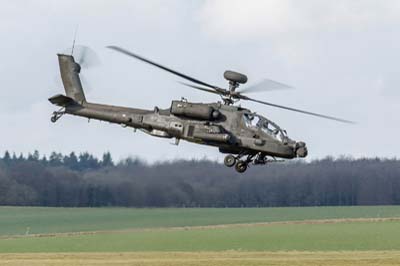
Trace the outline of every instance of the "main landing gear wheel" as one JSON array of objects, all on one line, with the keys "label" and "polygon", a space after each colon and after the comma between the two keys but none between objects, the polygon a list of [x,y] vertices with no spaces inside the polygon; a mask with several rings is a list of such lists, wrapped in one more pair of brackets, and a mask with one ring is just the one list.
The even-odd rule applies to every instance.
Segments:
[{"label": "main landing gear wheel", "polygon": [[248,166],[248,164],[244,161],[240,160],[236,163],[235,168],[235,170],[240,173],[242,173],[246,171]]},{"label": "main landing gear wheel", "polygon": [[225,166],[229,167],[233,167],[234,166],[236,162],[236,158],[232,155],[228,155],[224,158],[224,162]]}]

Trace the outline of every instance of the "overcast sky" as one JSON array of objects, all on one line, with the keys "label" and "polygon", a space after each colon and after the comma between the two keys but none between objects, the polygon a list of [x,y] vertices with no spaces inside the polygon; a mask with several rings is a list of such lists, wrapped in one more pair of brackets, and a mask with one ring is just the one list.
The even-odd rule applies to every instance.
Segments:
[{"label": "overcast sky", "polygon": [[307,142],[310,158],[320,158],[328,155],[377,156],[393,157],[399,155],[400,116],[400,1],[392,0],[302,0],[241,1],[237,0],[202,1],[175,0],[163,1],[81,1],[28,1],[2,0],[0,11],[0,138],[0,154],[7,150],[26,153],[37,149],[45,153],[56,151],[65,153],[89,151],[97,155],[109,150],[115,157],[138,156],[150,161],[180,158],[200,158],[221,159],[217,149],[183,142],[178,146],[171,145],[172,140],[156,138],[119,126],[66,115],[54,125],[50,121],[50,115],[56,108],[47,101],[48,97],[64,92],[60,82],[56,53],[64,51],[71,46],[75,28],[79,25],[77,43],[89,46],[97,52],[102,65],[84,71],[86,94],[88,101],[150,109],[156,105],[163,109],[169,107],[171,100],[185,96],[189,101],[208,102],[219,100],[213,95],[191,90],[177,83],[179,78],[104,48],[107,45],[118,45],[210,83],[227,86],[222,74],[227,68],[248,74],[250,85],[266,77],[294,86],[294,90],[277,91],[251,94],[259,99],[356,121],[356,125],[342,124],[247,102],[242,105],[268,117],[287,130],[290,138]]}]

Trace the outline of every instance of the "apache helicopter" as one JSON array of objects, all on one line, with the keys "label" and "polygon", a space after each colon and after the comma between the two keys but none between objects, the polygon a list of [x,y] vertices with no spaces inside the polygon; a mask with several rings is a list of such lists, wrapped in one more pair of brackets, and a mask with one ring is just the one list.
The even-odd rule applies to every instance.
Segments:
[{"label": "apache helicopter", "polygon": [[[238,91],[238,85],[247,83],[247,76],[243,74],[229,70],[224,72],[224,77],[229,83],[229,88],[225,89],[199,80],[149,60],[122,48],[115,46],[108,46],[108,48],[147,63],[176,75],[191,82],[182,84],[195,89],[215,94],[221,96],[222,102],[206,103],[192,103],[183,98],[179,100],[173,100],[169,109],[160,109],[156,107],[152,110],[148,110],[106,105],[87,102],[80,78],[81,66],[81,59],[76,62],[73,55],[58,54],[58,58],[61,76],[66,95],[58,94],[48,99],[51,103],[62,108],[52,114],[51,120],[54,124],[63,114],[68,114],[120,124],[125,127],[133,127],[153,136],[165,138],[175,138],[175,144],[178,145],[181,139],[194,143],[218,147],[220,152],[227,154],[224,160],[224,164],[229,167],[235,166],[237,172],[244,173],[250,164],[258,165],[276,161],[283,158],[288,159],[307,156],[308,152],[305,142],[289,139],[286,131],[269,119],[250,110],[234,104],[241,100],[251,101],[274,107],[347,123],[354,123],[350,121],[262,101],[248,97],[243,93],[251,91],[251,87]],[[268,80],[270,84],[286,85]]]}]

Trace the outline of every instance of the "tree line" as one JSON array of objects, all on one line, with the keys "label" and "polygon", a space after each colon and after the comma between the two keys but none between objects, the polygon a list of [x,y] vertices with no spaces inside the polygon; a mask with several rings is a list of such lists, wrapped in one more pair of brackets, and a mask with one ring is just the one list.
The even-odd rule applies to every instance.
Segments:
[{"label": "tree line", "polygon": [[88,153],[65,155],[53,152],[48,158],[36,151],[26,156],[6,153],[0,159],[0,205],[53,206],[76,207],[120,206],[133,207],[268,207],[289,206],[392,205],[400,204],[400,159],[365,158],[361,159],[343,158],[326,158],[309,162],[295,160],[282,163],[272,163],[266,166],[251,167],[245,174],[239,174],[219,163],[207,160],[181,160],[149,164],[137,159],[128,158],[115,163],[110,153],[106,153],[99,159]]}]

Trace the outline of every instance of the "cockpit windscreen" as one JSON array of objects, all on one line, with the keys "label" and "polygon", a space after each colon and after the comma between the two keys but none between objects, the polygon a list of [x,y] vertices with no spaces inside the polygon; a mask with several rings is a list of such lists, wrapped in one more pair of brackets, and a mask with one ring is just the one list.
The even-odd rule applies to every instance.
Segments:
[{"label": "cockpit windscreen", "polygon": [[261,130],[265,133],[281,141],[284,141],[287,137],[286,131],[282,129],[273,122],[264,117],[254,113],[244,113],[243,116],[244,121],[246,126],[249,128],[256,130]]}]

